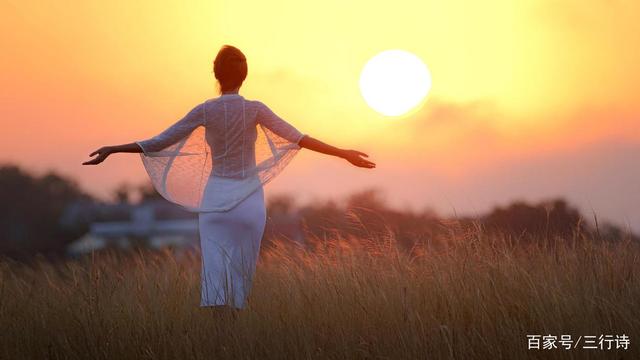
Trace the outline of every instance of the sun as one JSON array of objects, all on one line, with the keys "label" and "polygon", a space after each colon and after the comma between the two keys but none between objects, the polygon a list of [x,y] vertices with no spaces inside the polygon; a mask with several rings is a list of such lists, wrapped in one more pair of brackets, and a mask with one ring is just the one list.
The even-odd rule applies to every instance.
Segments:
[{"label": "sun", "polygon": [[427,67],[419,57],[407,51],[396,49],[381,52],[370,59],[362,69],[359,82],[361,93],[365,101],[372,109],[385,116],[402,116],[422,105],[431,87],[431,75]]}]

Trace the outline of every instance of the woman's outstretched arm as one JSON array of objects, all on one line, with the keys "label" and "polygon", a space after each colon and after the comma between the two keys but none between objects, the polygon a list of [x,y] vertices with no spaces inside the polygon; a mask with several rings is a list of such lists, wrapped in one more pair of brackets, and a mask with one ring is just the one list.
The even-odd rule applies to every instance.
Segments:
[{"label": "woman's outstretched arm", "polygon": [[356,166],[366,168],[375,168],[376,164],[361,157],[368,157],[367,154],[354,150],[349,150],[337,148],[314,138],[308,135],[304,135],[298,143],[300,147],[325,154],[343,158]]},{"label": "woman's outstretched arm", "polygon": [[263,102],[258,102],[258,109],[256,117],[257,122],[265,126],[279,136],[291,142],[297,143],[301,147],[325,154],[340,157],[345,159],[355,166],[367,168],[374,168],[376,164],[363,158],[360,156],[368,157],[367,154],[354,150],[350,150],[340,149],[325,143],[302,133],[293,126],[277,115],[267,106]]},{"label": "woman's outstretched arm", "polygon": [[93,152],[89,156],[91,157],[95,155],[99,155],[98,156],[90,160],[83,163],[83,165],[96,165],[104,161],[111,154],[124,152],[131,153],[139,153],[143,152],[142,148],[136,142],[127,144],[112,146],[105,146],[100,148]]},{"label": "woman's outstretched arm", "polygon": [[99,155],[97,157],[83,163],[83,165],[96,165],[101,163],[111,154],[124,152],[129,153],[143,153],[159,151],[177,142],[192,131],[199,126],[204,125],[205,112],[204,103],[193,108],[189,113],[161,133],[149,139],[121,145],[111,146],[104,146],[93,152],[89,156]]}]

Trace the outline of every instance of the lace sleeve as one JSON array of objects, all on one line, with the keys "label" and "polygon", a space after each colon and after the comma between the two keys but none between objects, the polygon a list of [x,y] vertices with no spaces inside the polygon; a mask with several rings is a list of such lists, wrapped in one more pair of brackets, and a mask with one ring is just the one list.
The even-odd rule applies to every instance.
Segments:
[{"label": "lace sleeve", "polygon": [[141,148],[145,154],[159,151],[179,141],[199,126],[204,125],[204,103],[195,107],[181,119],[159,134],[151,138],[145,140],[137,141],[136,142]]},{"label": "lace sleeve", "polygon": [[300,131],[277,115],[267,106],[261,102],[258,102],[258,108],[256,116],[256,121],[269,129],[279,136],[293,143],[297,143],[305,136]]}]

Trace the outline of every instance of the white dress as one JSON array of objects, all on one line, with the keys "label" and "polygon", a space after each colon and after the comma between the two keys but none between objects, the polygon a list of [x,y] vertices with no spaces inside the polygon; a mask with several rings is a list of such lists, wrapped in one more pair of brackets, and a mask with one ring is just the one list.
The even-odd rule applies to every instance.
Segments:
[{"label": "white dress", "polygon": [[283,170],[300,148],[298,143],[305,135],[277,115],[261,102],[247,99],[238,94],[224,94],[217,98],[208,100],[192,109],[185,117],[155,137],[137,142],[143,150],[141,157],[154,186],[162,196],[188,210],[198,212],[202,261],[200,306],[229,305],[239,308],[245,307],[252,282],[266,219],[263,186]]}]

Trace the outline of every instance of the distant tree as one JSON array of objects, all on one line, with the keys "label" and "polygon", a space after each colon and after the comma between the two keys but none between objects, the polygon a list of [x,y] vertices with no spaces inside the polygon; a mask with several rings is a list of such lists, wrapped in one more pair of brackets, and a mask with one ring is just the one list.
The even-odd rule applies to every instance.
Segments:
[{"label": "distant tree", "polygon": [[276,196],[271,197],[267,202],[266,206],[268,215],[276,215],[274,216],[283,215],[287,215],[292,213],[295,209],[295,201],[293,197],[289,195],[280,194]]},{"label": "distant tree", "polygon": [[264,234],[264,244],[266,248],[271,245],[272,240],[277,239],[287,239],[295,241],[303,241],[302,230],[301,217],[296,207],[294,198],[290,195],[280,194],[269,198],[266,205],[267,215],[267,219]]},{"label": "distant tree", "polygon": [[387,205],[380,191],[376,189],[367,189],[351,194],[347,199],[347,209],[359,209],[375,211],[382,211],[387,210]]},{"label": "distant tree", "polygon": [[585,220],[578,210],[561,198],[530,204],[523,201],[516,201],[504,207],[497,207],[485,215],[477,217],[468,217],[442,218],[429,209],[416,213],[407,210],[398,210],[389,208],[378,190],[366,189],[349,195],[341,205],[333,201],[316,202],[296,207],[291,197],[283,196],[272,198],[268,205],[269,218],[264,238],[277,237],[287,232],[287,219],[292,219],[293,215],[298,213],[306,240],[330,238],[335,236],[385,240],[392,236],[399,246],[409,250],[419,243],[427,243],[438,246],[443,245],[452,239],[463,239],[476,236],[482,227],[489,234],[504,234],[521,238],[525,241],[531,240],[552,242],[557,238],[569,239],[576,235],[595,235],[604,240],[629,239],[638,239],[634,234],[606,222],[595,229]]},{"label": "distant tree", "polygon": [[0,167],[0,254],[19,259],[23,259],[38,253],[49,255],[59,255],[63,253],[66,245],[78,235],[72,231],[60,226],[59,220],[64,211],[72,203],[80,200],[91,201],[90,196],[81,191],[74,181],[51,172],[39,177],[32,176],[14,165],[5,165]]},{"label": "distant tree", "polygon": [[587,226],[578,210],[569,206],[564,199],[553,199],[553,200],[531,205],[521,201],[514,202],[506,207],[497,207],[487,215],[483,217],[482,221],[488,231],[497,231],[513,235],[532,235],[538,237],[547,238],[553,236],[559,236],[566,237],[571,236],[577,231],[589,230],[585,227]]},{"label": "distant tree", "polygon": [[345,225],[351,234],[358,237],[379,237],[388,235],[393,225],[391,217],[393,212],[388,207],[380,191],[376,189],[366,189],[352,194],[347,198],[346,205],[346,219]]},{"label": "distant tree", "polygon": [[303,230],[310,236],[321,238],[327,236],[331,236],[336,233],[344,230],[345,214],[345,210],[339,206],[335,201],[330,200],[322,202],[315,202],[302,207],[299,210],[302,220]]},{"label": "distant tree", "polygon": [[122,203],[126,203],[130,202],[132,194],[131,193],[133,189],[132,186],[126,183],[122,183],[116,187],[113,193],[113,196],[117,202]]},{"label": "distant tree", "polygon": [[152,183],[148,182],[137,185],[133,185],[128,183],[122,183],[115,188],[113,192],[113,198],[120,203],[130,203],[142,202],[152,200],[164,199],[156,190]]},{"label": "distant tree", "polygon": [[154,186],[149,182],[148,182],[141,185],[136,188],[138,199],[139,197],[140,201],[153,200],[164,199],[156,190]]},{"label": "distant tree", "polygon": [[[368,239],[376,241],[394,240],[401,246],[408,249],[412,248],[416,242],[429,241],[441,236],[445,233],[436,214],[430,210],[415,214],[410,211],[393,209],[388,206],[380,191],[376,189],[365,189],[347,196],[342,206],[333,201],[311,203],[294,210],[300,214],[302,223],[306,236],[319,239],[330,238],[337,236]],[[279,204],[276,208],[287,208],[288,205]]]}]

